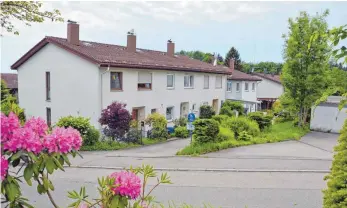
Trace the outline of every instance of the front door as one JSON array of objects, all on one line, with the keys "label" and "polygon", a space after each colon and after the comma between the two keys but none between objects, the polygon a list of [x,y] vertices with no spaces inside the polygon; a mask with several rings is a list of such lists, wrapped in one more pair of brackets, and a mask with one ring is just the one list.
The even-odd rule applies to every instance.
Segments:
[{"label": "front door", "polygon": [[218,99],[213,99],[212,106],[216,113],[217,115],[218,113]]},{"label": "front door", "polygon": [[180,116],[183,117],[187,117],[189,113],[189,103],[187,102],[183,102],[182,104],[181,102],[180,111]]}]

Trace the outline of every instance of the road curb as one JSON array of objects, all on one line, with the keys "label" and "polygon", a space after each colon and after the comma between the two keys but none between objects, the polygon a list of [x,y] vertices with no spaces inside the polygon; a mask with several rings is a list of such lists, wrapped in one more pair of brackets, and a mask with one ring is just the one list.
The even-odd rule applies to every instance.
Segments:
[{"label": "road curb", "polygon": [[[287,169],[289,170],[273,169],[226,169],[206,168],[154,168],[154,170],[159,171],[167,171],[188,172],[264,172],[293,173],[330,173],[330,170],[293,170]],[[123,170],[127,168],[125,167],[120,167],[116,166],[112,167],[98,166],[80,166],[73,165],[69,166],[64,166],[70,168],[91,169],[102,169],[119,170]]]}]

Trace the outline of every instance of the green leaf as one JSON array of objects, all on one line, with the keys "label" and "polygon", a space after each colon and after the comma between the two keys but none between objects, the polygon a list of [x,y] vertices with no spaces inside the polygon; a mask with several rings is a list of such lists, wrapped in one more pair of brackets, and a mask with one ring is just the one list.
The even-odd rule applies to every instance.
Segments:
[{"label": "green leaf", "polygon": [[33,175],[34,171],[33,169],[33,165],[32,164],[28,164],[26,168],[24,170],[24,178],[29,186],[33,185],[32,184],[31,179]]},{"label": "green leaf", "polygon": [[7,183],[5,186],[5,190],[9,201],[12,202],[15,200],[18,195],[20,195],[20,191],[18,186],[14,183]]},{"label": "green leaf", "polygon": [[19,151],[17,152],[13,155],[10,157],[12,161],[16,160],[16,159],[20,158],[21,154],[22,156],[22,151]]},{"label": "green leaf", "polygon": [[42,184],[38,184],[37,187],[37,192],[40,194],[42,194],[46,192],[46,191],[43,185]]},{"label": "green leaf", "polygon": [[59,161],[57,161],[59,160],[54,157],[51,158],[53,159],[56,166],[63,171],[65,171],[63,167]]},{"label": "green leaf", "polygon": [[61,155],[59,158],[59,162],[63,167],[64,163],[64,159]]},{"label": "green leaf", "polygon": [[51,174],[55,171],[54,170],[56,167],[55,163],[54,163],[52,158],[48,157],[50,158],[47,158],[46,163],[46,168],[49,174]]},{"label": "green leaf", "polygon": [[50,180],[49,182],[48,186],[49,184],[49,190],[50,188],[53,192],[54,190],[55,189],[53,184]]},{"label": "green leaf", "polygon": [[118,207],[119,203],[119,196],[117,195],[113,197],[110,204],[110,207]]},{"label": "green leaf", "polygon": [[37,161],[37,156],[35,155],[33,154],[35,153],[29,152],[28,153],[29,157],[34,161]]},{"label": "green leaf", "polygon": [[62,156],[67,164],[70,166],[71,164],[68,158],[64,153]]}]

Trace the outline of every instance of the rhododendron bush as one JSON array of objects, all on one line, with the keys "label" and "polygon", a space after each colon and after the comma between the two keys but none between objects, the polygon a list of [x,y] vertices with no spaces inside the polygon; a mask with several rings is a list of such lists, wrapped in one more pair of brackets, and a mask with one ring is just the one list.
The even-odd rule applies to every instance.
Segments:
[{"label": "rhododendron bush", "polygon": [[[74,158],[82,144],[82,139],[80,133],[76,130],[72,128],[65,128],[57,127],[50,131],[44,119],[38,118],[32,118],[26,121],[22,126],[17,116],[12,112],[7,116],[1,113],[1,181],[1,192],[5,199],[5,203],[8,203],[12,207],[32,207],[22,195],[20,187],[21,179],[20,171],[24,170],[23,176],[28,185],[32,186],[32,180],[36,180],[38,184],[36,190],[41,194],[47,194],[53,205],[57,207],[50,192],[54,190],[54,186],[49,179],[49,175],[53,174],[54,171],[58,169],[64,170],[62,165],[66,164],[70,165],[68,157],[70,153]],[[9,171],[9,164],[14,168],[19,167],[18,171],[13,173]]]}]

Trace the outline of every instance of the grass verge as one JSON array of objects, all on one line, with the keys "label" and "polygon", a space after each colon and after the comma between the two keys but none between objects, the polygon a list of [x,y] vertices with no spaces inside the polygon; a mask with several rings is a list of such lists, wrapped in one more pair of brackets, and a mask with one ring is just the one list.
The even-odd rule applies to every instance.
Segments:
[{"label": "grass verge", "polygon": [[224,149],[243,146],[255,144],[272,143],[279,142],[291,139],[295,139],[298,140],[308,132],[309,130],[305,128],[301,128],[293,126],[292,122],[283,122],[285,123],[280,123],[272,125],[271,127],[267,129],[258,136],[253,138],[249,141],[244,141],[236,140],[233,138],[217,143],[193,144],[187,146],[180,150],[175,154],[180,155],[195,155],[205,154],[211,152],[215,152]]},{"label": "grass verge", "polygon": [[[128,143],[124,143],[105,141],[99,141],[101,142],[97,142],[95,145],[87,146],[82,146],[80,150],[81,151],[107,151],[124,149],[142,146],[141,144]],[[152,139],[144,138],[142,139],[143,145],[150,145],[166,141],[166,139]]]}]

